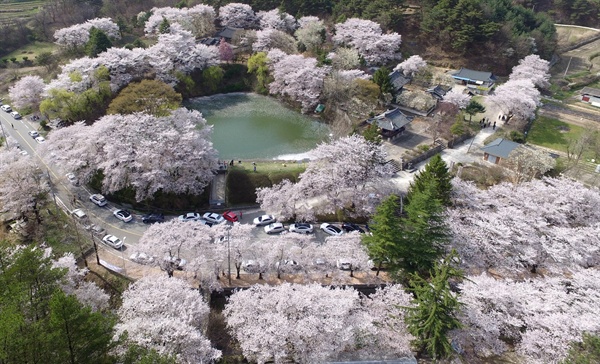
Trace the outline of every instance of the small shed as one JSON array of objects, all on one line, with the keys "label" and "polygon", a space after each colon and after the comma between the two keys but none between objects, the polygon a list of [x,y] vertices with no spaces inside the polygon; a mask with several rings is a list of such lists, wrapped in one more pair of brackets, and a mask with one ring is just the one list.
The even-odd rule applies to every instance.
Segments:
[{"label": "small shed", "polygon": [[390,80],[395,92],[398,93],[402,91],[403,87],[411,81],[411,78],[403,75],[403,73],[397,70],[395,70],[389,74]]},{"label": "small shed", "polygon": [[586,102],[592,105],[593,106],[600,107],[600,89],[598,89],[590,87],[585,87],[580,91],[581,97],[581,101]]},{"label": "small shed", "polygon": [[442,101],[443,97],[453,88],[450,87],[439,85],[437,85],[433,88],[432,88],[425,90],[435,98]]},{"label": "small shed", "polygon": [[451,76],[458,82],[468,87],[470,91],[476,94],[480,94],[487,95],[494,85],[497,79],[495,75],[490,72],[484,71],[478,71],[465,68],[462,68]]},{"label": "small shed", "polygon": [[232,39],[233,39],[237,32],[242,31],[244,30],[240,28],[229,27],[225,27],[216,34],[215,37],[221,39],[219,38],[223,38],[229,43],[231,43]]},{"label": "small shed", "polygon": [[314,112],[317,113],[322,113],[324,111],[325,107],[325,105],[323,104],[318,104],[317,107],[316,107]]},{"label": "small shed", "polygon": [[521,144],[508,140],[502,138],[498,138],[493,141],[480,149],[485,153],[483,159],[493,164],[499,164],[501,160],[509,158],[509,154],[516,149],[521,146]]},{"label": "small shed", "polygon": [[372,118],[367,120],[367,123],[377,125],[381,131],[381,135],[385,138],[392,139],[400,135],[405,131],[406,127],[413,119],[402,113],[399,108],[394,108],[396,109],[389,110],[383,113]]}]

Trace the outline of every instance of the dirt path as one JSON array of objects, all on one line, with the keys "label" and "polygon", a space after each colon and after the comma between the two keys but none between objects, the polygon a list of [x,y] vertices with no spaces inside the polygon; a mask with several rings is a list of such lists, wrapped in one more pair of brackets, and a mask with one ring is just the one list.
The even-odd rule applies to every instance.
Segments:
[{"label": "dirt path", "polygon": [[563,107],[551,104],[547,104],[538,109],[538,114],[541,115],[553,118],[569,123],[587,128],[600,129],[600,112],[594,113],[586,109],[582,109],[572,105],[568,107]]}]

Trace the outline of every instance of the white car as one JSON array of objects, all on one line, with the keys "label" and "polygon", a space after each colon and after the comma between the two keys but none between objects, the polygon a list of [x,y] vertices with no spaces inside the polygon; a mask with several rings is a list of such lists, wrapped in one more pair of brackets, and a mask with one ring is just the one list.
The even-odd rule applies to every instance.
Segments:
[{"label": "white car", "polygon": [[276,218],[272,215],[263,215],[258,217],[253,220],[253,224],[256,226],[263,226],[268,225],[272,223],[276,222]]},{"label": "white car", "polygon": [[194,212],[190,212],[183,215],[180,215],[178,218],[179,221],[197,221],[201,220],[201,215],[198,213]]},{"label": "white car", "polygon": [[277,234],[282,232],[285,231],[285,228],[283,224],[281,223],[273,223],[266,226],[264,228],[265,233],[270,234]]},{"label": "white car", "polygon": [[309,234],[313,232],[313,225],[306,223],[296,223],[291,225],[290,224],[289,231],[291,232],[307,234]]},{"label": "white car", "polygon": [[77,186],[79,184],[76,175],[73,173],[69,173],[65,175],[69,181],[72,185]]},{"label": "white car", "polygon": [[120,209],[113,212],[113,215],[123,222],[128,222],[132,221],[133,217],[131,213],[127,210]]},{"label": "white car", "polygon": [[224,217],[222,215],[215,213],[208,212],[204,214],[203,213],[202,219],[215,224],[220,224],[225,222],[226,221]]},{"label": "white car", "polygon": [[106,199],[103,195],[99,194],[92,194],[89,198],[93,203],[100,207],[104,206],[107,204],[107,200]]},{"label": "white car", "polygon": [[72,215],[80,219],[87,217],[86,213],[81,209],[75,209],[71,211]]},{"label": "white car", "polygon": [[36,142],[40,144],[42,143],[46,143],[44,142],[46,141],[44,137],[40,136],[39,136],[35,138]]},{"label": "white car", "polygon": [[0,106],[0,109],[6,112],[10,112],[12,111],[12,107],[11,109],[10,105],[7,104],[5,105]]},{"label": "white car", "polygon": [[120,249],[123,247],[123,243],[120,239],[113,235],[108,234],[102,238],[102,241],[108,245],[116,249]]},{"label": "white car", "polygon": [[339,236],[343,234],[343,230],[340,228],[332,224],[326,223],[322,223],[324,224],[321,224],[320,228],[326,233],[333,236]]},{"label": "white car", "polygon": [[104,236],[106,232],[104,228],[98,225],[94,224],[92,224],[91,226],[90,224],[90,229],[93,234],[100,236]]},{"label": "white car", "polygon": [[10,113],[12,117],[16,120],[18,120],[22,118],[20,114],[18,112],[14,111]]},{"label": "white car", "polygon": [[36,138],[40,136],[38,132],[36,131],[29,131],[28,133],[31,137],[35,139]]},{"label": "white car", "polygon": [[352,266],[352,264],[350,260],[343,258],[341,258],[336,261],[336,266],[341,270],[351,270]]},{"label": "white car", "polygon": [[141,252],[136,252],[130,256],[130,260],[137,263],[142,264],[149,264],[154,262],[154,257],[150,256],[145,253]]}]

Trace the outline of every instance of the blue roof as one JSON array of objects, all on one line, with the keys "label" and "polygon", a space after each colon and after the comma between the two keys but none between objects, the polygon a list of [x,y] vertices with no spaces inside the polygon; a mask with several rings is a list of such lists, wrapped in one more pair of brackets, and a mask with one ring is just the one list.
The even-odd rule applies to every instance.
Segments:
[{"label": "blue roof", "polygon": [[491,155],[503,158],[508,158],[510,153],[514,150],[521,145],[521,144],[508,140],[502,138],[498,138],[493,141],[480,149]]}]

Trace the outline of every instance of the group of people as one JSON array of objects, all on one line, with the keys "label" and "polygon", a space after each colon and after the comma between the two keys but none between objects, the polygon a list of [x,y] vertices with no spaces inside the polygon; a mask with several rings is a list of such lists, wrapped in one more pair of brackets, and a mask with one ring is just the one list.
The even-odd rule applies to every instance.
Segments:
[{"label": "group of people", "polygon": [[484,118],[479,121],[479,122],[481,129],[483,129],[492,125],[493,129],[494,131],[496,127],[496,121],[493,122],[493,126],[490,121],[489,118]]}]

